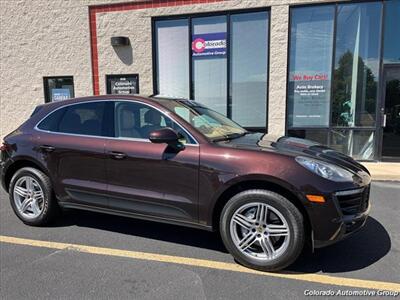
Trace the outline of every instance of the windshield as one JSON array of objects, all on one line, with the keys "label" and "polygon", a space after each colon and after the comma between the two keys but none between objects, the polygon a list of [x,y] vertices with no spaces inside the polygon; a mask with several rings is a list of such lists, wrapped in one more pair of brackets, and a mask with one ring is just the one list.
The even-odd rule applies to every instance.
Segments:
[{"label": "windshield", "polygon": [[158,99],[161,103],[163,105],[174,112],[198,130],[208,138],[213,141],[229,139],[235,138],[246,134],[248,132],[239,125],[221,114],[206,107],[192,100],[181,100],[177,101],[166,99]]}]

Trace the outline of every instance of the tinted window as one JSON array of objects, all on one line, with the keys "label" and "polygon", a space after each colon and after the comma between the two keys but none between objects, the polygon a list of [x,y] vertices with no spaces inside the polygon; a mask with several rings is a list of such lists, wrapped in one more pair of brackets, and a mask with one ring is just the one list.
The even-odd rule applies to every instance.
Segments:
[{"label": "tinted window", "polygon": [[115,102],[115,137],[129,138],[148,139],[151,132],[165,127],[169,127],[180,133],[183,137],[181,142],[188,143],[194,143],[194,142],[181,127],[157,110],[146,105],[138,103],[126,102]]},{"label": "tinted window", "polygon": [[288,130],[288,136],[306,139],[317,142],[324,145],[328,144],[328,129],[292,129]]},{"label": "tinted window", "polygon": [[88,103],[68,106],[67,108],[63,109],[64,112],[58,124],[58,127],[56,131],[64,133],[101,136],[102,134],[102,121],[103,119],[105,102],[98,102],[96,103]]},{"label": "tinted window", "polygon": [[42,130],[48,131],[52,131],[57,132],[58,130],[59,125],[60,121],[66,110],[66,108],[62,109],[59,109],[52,113],[42,121],[40,123],[37,127]]},{"label": "tinted window", "polygon": [[398,37],[400,36],[400,1],[396,0],[390,0],[385,2],[386,8],[385,8],[384,43],[383,50],[384,48],[384,63],[400,63],[400,41]]},{"label": "tinted window", "polygon": [[187,19],[180,19],[178,20],[170,20],[158,21],[155,26],[156,42],[156,47],[157,51],[156,55],[157,73],[157,86],[161,95],[172,95],[180,97],[189,97],[189,41],[188,37],[189,31]]},{"label": "tinted window", "polygon": [[235,14],[231,16],[230,30],[231,34],[230,39],[230,57],[231,73],[230,71],[232,106],[232,119],[243,126],[250,127],[265,127],[266,121],[267,99],[267,75],[268,55],[267,51],[268,47],[268,13],[265,11],[245,14]]},{"label": "tinted window", "polygon": [[335,6],[323,6],[292,8],[291,14],[289,76],[288,89],[288,127],[329,127],[330,90],[331,88],[331,75],[333,48],[334,14]]},{"label": "tinted window", "polygon": [[369,2],[367,3],[338,5],[335,64],[333,90],[332,117],[332,125],[337,126],[349,127],[362,126],[375,126],[377,92],[379,72],[380,24],[382,3],[376,2]]},{"label": "tinted window", "polygon": [[[192,52],[192,64],[194,92],[194,99],[202,103],[223,114],[227,114],[227,56],[219,54],[217,55],[196,55]],[[194,43],[197,39],[204,40],[208,40],[206,39],[224,41],[227,30],[226,16],[215,16],[211,17],[192,18],[192,22],[192,37]],[[212,34],[216,36],[214,38]]]}]

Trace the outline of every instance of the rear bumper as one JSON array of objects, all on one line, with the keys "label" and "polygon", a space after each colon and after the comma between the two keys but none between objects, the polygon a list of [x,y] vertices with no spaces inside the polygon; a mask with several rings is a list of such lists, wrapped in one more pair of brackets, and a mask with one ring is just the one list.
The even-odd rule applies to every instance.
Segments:
[{"label": "rear bumper", "polygon": [[4,161],[0,161],[0,179],[2,188],[7,192],[5,181],[5,167],[6,163]]}]

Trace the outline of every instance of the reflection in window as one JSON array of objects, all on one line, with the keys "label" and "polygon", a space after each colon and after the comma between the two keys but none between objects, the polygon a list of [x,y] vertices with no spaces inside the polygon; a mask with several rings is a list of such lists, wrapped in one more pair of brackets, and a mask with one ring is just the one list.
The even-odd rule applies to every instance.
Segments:
[{"label": "reflection in window", "polygon": [[337,129],[332,131],[331,136],[330,147],[334,149],[347,155],[351,156],[356,159],[363,160],[370,160],[374,159],[375,147],[374,131],[366,130],[357,130]]},{"label": "reflection in window", "polygon": [[384,38],[384,63],[400,63],[400,9],[400,0],[389,0],[385,2],[385,20],[384,31],[385,29]]},{"label": "reflection in window", "polygon": [[231,15],[231,35],[230,39],[231,53],[231,80],[232,119],[243,126],[250,127],[265,127],[266,119],[267,87],[267,62],[268,56],[267,52],[268,46],[268,12],[255,12],[257,13],[237,14]]},{"label": "reflection in window", "polygon": [[289,73],[288,100],[288,119],[289,127],[325,127],[329,126],[329,115],[332,59],[333,45],[333,26],[335,6],[328,6],[295,8],[291,10],[291,29]]},{"label": "reflection in window", "polygon": [[189,62],[188,21],[187,19],[181,19],[177,20],[158,21],[155,26],[157,54],[156,56],[157,70],[157,83],[159,95],[181,97],[189,98]]},{"label": "reflection in window", "polygon": [[116,102],[115,105],[114,115],[115,125],[115,137],[123,138],[144,139],[148,139],[151,132],[164,128],[169,127],[178,132],[182,136],[181,143],[193,143],[193,141],[181,127],[157,110],[144,104],[125,102]]},{"label": "reflection in window", "polygon": [[[216,56],[193,56],[193,69],[194,91],[194,99],[225,115],[227,112],[227,60],[226,55],[218,55]],[[227,29],[226,16],[217,16],[211,17],[193,18],[192,22],[193,26],[193,35],[220,33],[226,33]]]},{"label": "reflection in window", "polygon": [[374,126],[376,115],[377,84],[379,71],[379,63],[380,21],[382,4],[379,1],[359,4],[344,4],[338,6],[337,23],[336,52],[333,91],[334,96],[332,110],[332,125],[337,126],[351,127],[358,126]]},{"label": "reflection in window", "polygon": [[288,130],[288,134],[290,137],[294,137],[306,139],[325,145],[328,143],[328,130],[320,129],[300,129],[296,130],[292,129],[293,130]]}]

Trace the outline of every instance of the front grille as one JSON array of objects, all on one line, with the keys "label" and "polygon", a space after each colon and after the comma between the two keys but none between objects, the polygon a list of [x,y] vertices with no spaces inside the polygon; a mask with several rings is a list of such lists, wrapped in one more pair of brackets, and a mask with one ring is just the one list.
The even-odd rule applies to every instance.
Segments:
[{"label": "front grille", "polygon": [[370,190],[370,186],[360,189],[348,191],[337,192],[336,195],[339,205],[344,215],[350,215],[359,213],[365,211],[368,207]]}]

